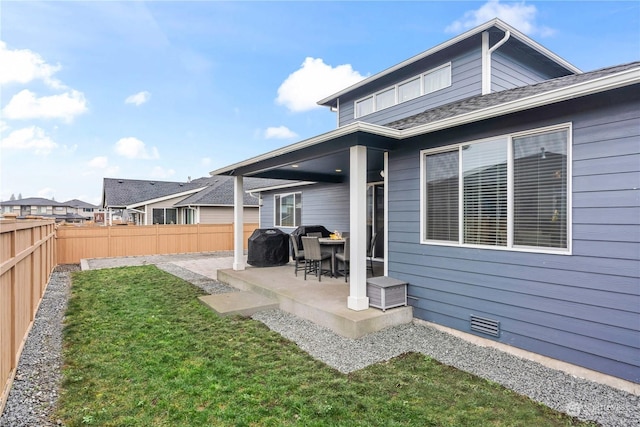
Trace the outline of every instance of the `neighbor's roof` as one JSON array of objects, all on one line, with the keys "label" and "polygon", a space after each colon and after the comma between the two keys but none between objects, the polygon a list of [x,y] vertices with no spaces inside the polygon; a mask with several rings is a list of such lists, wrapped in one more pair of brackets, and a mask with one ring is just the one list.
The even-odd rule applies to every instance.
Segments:
[{"label": "neighbor's roof", "polygon": [[[191,195],[174,205],[175,207],[192,206],[234,206],[234,178],[230,176],[216,176],[209,178],[201,178],[196,181],[209,183],[206,188],[196,193]],[[276,179],[272,179],[245,177],[243,180],[243,191],[244,189],[243,204],[246,206],[257,206],[259,202],[257,198],[248,193],[250,190],[281,185],[291,183],[291,181]]]},{"label": "neighbor's roof", "polygon": [[41,206],[64,207],[69,207],[70,205],[63,203],[58,202],[54,200],[43,198],[31,197],[33,198],[26,198],[6,201],[0,202],[0,205],[5,206]]},{"label": "neighbor's roof", "polygon": [[125,179],[109,178],[104,178],[103,185],[103,207],[125,207],[156,199],[191,191],[196,191],[204,186],[196,181],[188,182],[175,182]]},{"label": "neighbor's roof", "polygon": [[444,50],[493,28],[510,33],[512,39],[519,42],[531,52],[543,57],[570,73],[581,73],[581,70],[562,58],[536,42],[515,28],[496,18],[469,30],[466,32],[421,53],[382,71],[334,94],[327,97],[317,102],[317,104],[327,106],[335,106],[337,99],[344,95],[385,77],[394,72],[434,54]]},{"label": "neighbor's roof", "polygon": [[64,202],[65,205],[75,208],[90,208],[95,209],[99,208],[99,206],[88,203],[78,199],[74,199]]}]

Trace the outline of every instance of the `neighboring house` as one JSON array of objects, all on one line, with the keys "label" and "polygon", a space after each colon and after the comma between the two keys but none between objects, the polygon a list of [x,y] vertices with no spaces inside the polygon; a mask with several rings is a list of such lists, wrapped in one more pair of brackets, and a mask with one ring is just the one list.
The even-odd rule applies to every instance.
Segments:
[{"label": "neighboring house", "polygon": [[71,213],[76,214],[82,217],[86,220],[94,220],[95,214],[101,212],[101,208],[99,206],[95,205],[76,199],[72,199],[63,203],[67,206],[67,213]]},{"label": "neighboring house", "polygon": [[[160,224],[228,224],[234,222],[233,178],[221,176],[195,179],[189,182],[172,182],[105,178],[103,182],[103,206],[107,213],[107,222],[111,223],[115,220],[143,225]],[[258,198],[244,192],[244,223],[259,223],[259,209]],[[281,184],[281,180],[256,178],[247,180],[243,189],[248,192],[253,188]]]},{"label": "neighboring house", "polygon": [[[640,384],[640,61],[584,73],[497,18],[318,102],[337,111],[339,125],[337,129],[211,172],[215,175],[235,176],[236,182],[261,177],[315,181],[310,185],[261,191],[261,226],[277,226],[290,233],[299,224],[321,224],[330,229],[351,232],[351,271],[347,307],[356,310],[367,309],[365,252],[371,233],[379,233],[377,256],[383,261],[385,274],[407,282],[410,303],[415,317]],[[234,269],[245,268],[236,247]]]},{"label": "neighboring house", "polygon": [[82,215],[76,214],[74,208],[66,203],[61,203],[56,201],[43,198],[25,198],[21,199],[0,202],[0,206],[2,214],[11,213],[16,214],[18,219],[23,219],[29,216],[35,216],[47,218],[53,218],[57,222],[61,222],[80,223],[84,222],[86,218]]}]

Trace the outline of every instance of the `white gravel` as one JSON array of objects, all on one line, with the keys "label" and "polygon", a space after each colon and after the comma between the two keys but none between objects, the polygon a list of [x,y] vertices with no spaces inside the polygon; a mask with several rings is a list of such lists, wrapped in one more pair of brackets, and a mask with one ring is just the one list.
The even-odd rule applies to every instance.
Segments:
[{"label": "white gravel", "polygon": [[[441,362],[491,380],[552,408],[584,420],[594,421],[603,426],[621,427],[640,426],[640,397],[605,385],[578,378],[492,348],[478,346],[420,323],[414,323],[386,329],[359,339],[350,339],[339,336],[329,330],[280,310],[271,310],[258,313],[252,317],[292,341],[315,358],[345,374],[408,352],[420,352]],[[52,275],[21,357],[12,389],[0,421],[0,427],[54,426],[60,423],[49,421],[58,396],[61,363],[62,324],[69,294],[69,268],[60,267]],[[210,293],[230,292],[236,289],[159,259],[158,267],[190,282]]]}]

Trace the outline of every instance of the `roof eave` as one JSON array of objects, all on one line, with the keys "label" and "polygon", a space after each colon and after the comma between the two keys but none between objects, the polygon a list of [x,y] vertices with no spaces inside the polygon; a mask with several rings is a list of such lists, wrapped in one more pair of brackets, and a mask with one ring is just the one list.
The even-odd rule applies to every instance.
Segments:
[{"label": "roof eave", "polygon": [[134,203],[125,207],[127,209],[134,209],[138,207],[151,204],[160,202],[174,198],[179,197],[190,195],[201,191],[208,187],[201,187],[179,193],[173,193],[169,195],[147,200]]},{"label": "roof eave", "polygon": [[398,138],[400,134],[398,130],[383,126],[362,122],[355,122],[325,133],[263,154],[210,172],[211,176],[220,175],[233,175],[235,170],[241,168],[263,161],[303,149],[343,136],[360,132],[366,132],[372,134],[394,138]]}]

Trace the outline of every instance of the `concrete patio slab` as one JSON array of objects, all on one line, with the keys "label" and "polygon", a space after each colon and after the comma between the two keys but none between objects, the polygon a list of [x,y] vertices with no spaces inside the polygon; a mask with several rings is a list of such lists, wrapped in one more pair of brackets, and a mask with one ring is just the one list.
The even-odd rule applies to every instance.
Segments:
[{"label": "concrete patio slab", "polygon": [[209,307],[215,312],[221,316],[229,316],[233,315],[250,316],[259,311],[279,308],[278,301],[253,292],[243,291],[235,292],[223,294],[208,295],[202,296],[198,298],[200,302]]}]

